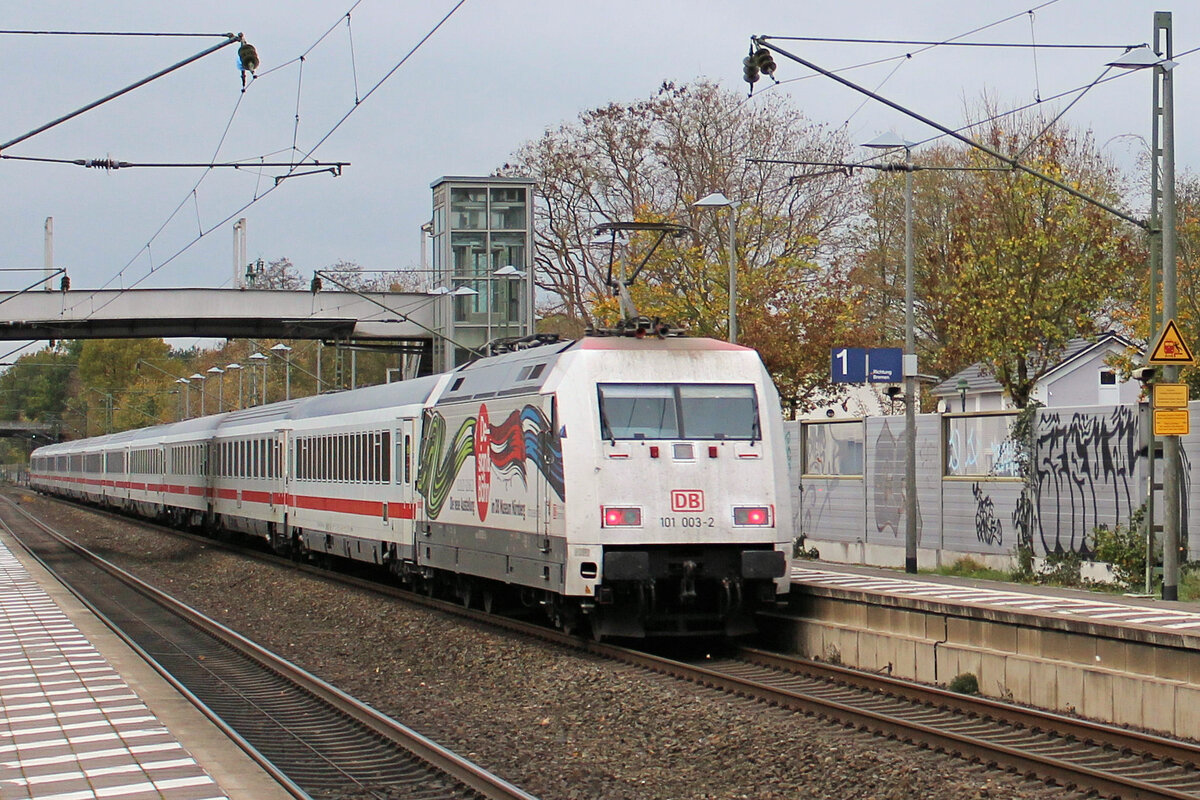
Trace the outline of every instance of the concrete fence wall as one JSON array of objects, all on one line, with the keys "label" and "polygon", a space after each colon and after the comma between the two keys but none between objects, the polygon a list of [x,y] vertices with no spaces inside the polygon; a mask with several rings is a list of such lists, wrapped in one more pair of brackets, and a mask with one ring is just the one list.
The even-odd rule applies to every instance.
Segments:
[{"label": "concrete fence wall", "polygon": [[[1015,412],[917,415],[917,497],[919,561],[923,566],[950,562],[966,554],[999,566],[1011,563],[1021,524],[1029,520],[1035,555],[1070,552],[1090,557],[1096,526],[1127,525],[1149,493],[1147,446],[1150,413],[1135,405],[1039,408],[1033,421],[1032,458],[1023,466],[1012,432]],[[829,560],[885,565],[903,565],[906,498],[904,417],[891,416],[849,420],[787,422],[789,460],[797,534]],[[1189,512],[1197,503],[1189,453],[1200,452],[1200,432],[1195,425],[1200,404],[1190,405],[1193,434],[1182,437],[1183,469],[1181,543],[1188,544]],[[1161,491],[1155,491],[1156,521],[1161,523]],[[1161,482],[1162,459],[1155,460],[1156,484]]]}]

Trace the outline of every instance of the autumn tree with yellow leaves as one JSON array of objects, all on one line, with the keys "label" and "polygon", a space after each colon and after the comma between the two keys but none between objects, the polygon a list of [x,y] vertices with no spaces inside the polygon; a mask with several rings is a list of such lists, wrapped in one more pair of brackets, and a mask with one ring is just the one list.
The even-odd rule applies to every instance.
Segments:
[{"label": "autumn tree with yellow leaves", "polygon": [[[919,341],[922,369],[945,377],[974,362],[982,362],[1018,407],[1025,407],[1038,380],[1058,363],[1069,340],[1110,330],[1129,331],[1133,325],[1145,260],[1142,232],[1104,210],[1026,173],[1006,168],[981,151],[963,146],[942,146],[917,162],[930,168],[914,175],[915,260]],[[1123,183],[1117,169],[1100,155],[1090,135],[1029,116],[993,121],[981,135],[984,143],[1111,206],[1122,205]],[[901,308],[896,302],[896,270],[879,269],[883,263],[904,263],[867,240],[858,255],[856,276],[874,277],[875,300],[869,304],[894,337]],[[903,229],[893,202],[875,205],[885,216],[872,221],[877,228]],[[869,193],[895,195],[897,182],[884,175],[872,181]]]}]

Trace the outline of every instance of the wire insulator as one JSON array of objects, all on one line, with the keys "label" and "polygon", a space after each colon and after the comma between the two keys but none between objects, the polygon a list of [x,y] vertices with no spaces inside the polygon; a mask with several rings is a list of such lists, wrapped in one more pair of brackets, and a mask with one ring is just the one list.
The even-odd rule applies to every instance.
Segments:
[{"label": "wire insulator", "polygon": [[125,166],[129,166],[129,162],[123,162],[115,160],[109,157],[94,159],[87,159],[83,161],[83,166],[90,168],[95,168],[109,170],[115,170]]}]

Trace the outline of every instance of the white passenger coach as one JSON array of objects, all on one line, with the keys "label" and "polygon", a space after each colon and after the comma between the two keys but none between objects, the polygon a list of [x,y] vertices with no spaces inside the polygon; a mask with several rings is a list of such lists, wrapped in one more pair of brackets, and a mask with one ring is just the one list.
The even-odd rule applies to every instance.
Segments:
[{"label": "white passenger coach", "polygon": [[596,636],[737,634],[751,630],[753,609],[774,603],[787,590],[792,521],[779,400],[755,351],[711,339],[592,337],[553,343],[479,360],[446,374],[285,402],[40,448],[32,456],[30,482],[38,490],[210,532],[232,531],[263,539],[278,551],[323,560],[334,557],[385,565],[405,582],[490,607],[504,598],[543,608],[564,629],[586,621]]}]

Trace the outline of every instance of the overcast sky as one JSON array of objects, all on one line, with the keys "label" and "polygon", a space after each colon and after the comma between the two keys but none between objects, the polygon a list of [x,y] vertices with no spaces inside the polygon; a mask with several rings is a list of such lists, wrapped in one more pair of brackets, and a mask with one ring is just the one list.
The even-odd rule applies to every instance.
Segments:
[{"label": "overcast sky", "polygon": [[[418,266],[419,226],[430,217],[430,182],[443,175],[484,175],[503,163],[523,143],[597,105],[648,98],[662,82],[708,78],[742,92],[741,65],[750,34],[942,41],[1015,15],[1012,20],[972,35],[965,41],[1133,45],[1150,40],[1154,12],[1169,4],[1139,0],[1064,0],[1043,4],[1005,0],[840,0],[675,1],[466,0],[443,26],[350,115],[313,155],[320,160],[352,162],[341,177],[314,175],[290,179],[242,212],[237,209],[272,187],[279,170],[128,169],[110,172],[58,164],[0,160],[0,268],[42,267],[44,219],[54,217],[56,263],[69,269],[74,289],[114,286],[228,286],[232,276],[232,215],[247,217],[250,258],[290,258],[305,276],[342,259],[376,270]],[[234,45],[5,151],[5,155],[47,158],[110,158],[132,162],[201,162],[258,158],[286,160],[293,145],[309,151],[361,98],[454,7],[456,0],[362,0],[345,23],[352,1],[226,2],[0,0],[0,30],[243,32],[262,58],[258,77],[242,95]],[[1003,106],[1028,102],[1088,84],[1120,50],[1007,50],[836,43],[788,42],[780,45],[831,69],[913,52],[915,57],[847,72],[846,76],[951,127],[964,124],[964,106],[989,90]],[[0,144],[215,44],[219,39],[30,36],[0,34]],[[846,127],[852,141],[866,141],[891,128],[916,141],[935,133],[904,117],[781,58],[777,76],[786,83],[766,91],[787,92],[814,122]],[[1098,86],[1066,113],[1068,123],[1095,129],[1097,141],[1120,162],[1132,166],[1150,134],[1151,78],[1147,71]],[[1195,137],[1200,56],[1184,57],[1175,73],[1179,170],[1195,169],[1200,159]],[[1174,16],[1176,54],[1200,45],[1200,21],[1194,4],[1181,4]],[[0,290],[20,289],[37,276],[4,271]],[[201,232],[217,230],[184,250]]]}]

